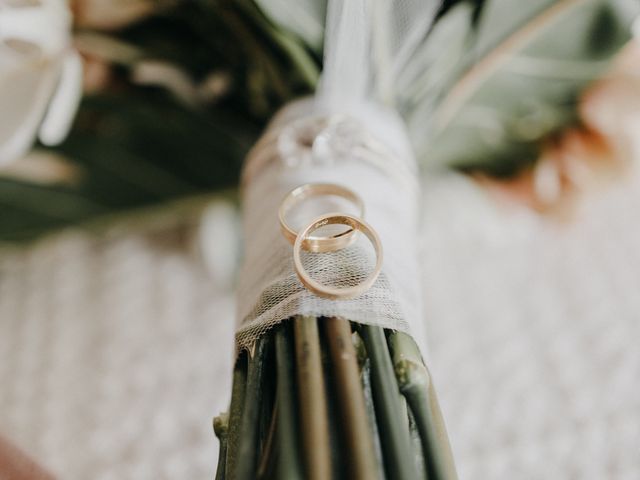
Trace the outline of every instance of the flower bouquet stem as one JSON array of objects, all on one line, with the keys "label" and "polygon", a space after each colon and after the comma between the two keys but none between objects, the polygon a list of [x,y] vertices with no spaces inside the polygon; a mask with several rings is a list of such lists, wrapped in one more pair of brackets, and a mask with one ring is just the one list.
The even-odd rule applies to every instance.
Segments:
[{"label": "flower bouquet stem", "polygon": [[334,478],[365,479],[428,479],[448,480],[456,478],[446,435],[428,371],[413,340],[408,335],[374,326],[355,324],[343,319],[297,316],[275,327],[258,340],[252,350],[239,354],[234,370],[232,397],[229,413],[215,418],[214,425],[221,444],[216,479],[240,480],[260,478],[292,479],[305,478],[321,480]]}]

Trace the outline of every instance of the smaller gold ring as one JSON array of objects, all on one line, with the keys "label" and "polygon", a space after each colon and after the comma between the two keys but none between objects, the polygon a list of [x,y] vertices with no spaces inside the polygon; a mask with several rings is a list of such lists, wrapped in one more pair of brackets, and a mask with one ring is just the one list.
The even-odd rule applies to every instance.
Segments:
[{"label": "smaller gold ring", "polygon": [[[383,257],[382,245],[378,235],[372,227],[362,220],[354,216],[340,213],[330,213],[318,217],[299,233],[294,243],[293,252],[294,266],[297,274],[302,284],[313,293],[321,297],[335,300],[340,299],[348,299],[356,297],[370,289],[381,272]],[[361,283],[351,287],[344,287],[340,288],[327,286],[312,279],[303,267],[301,259],[302,244],[309,234],[321,227],[331,224],[341,224],[350,226],[354,232],[361,231],[371,242],[376,252],[376,264],[371,274]]]},{"label": "smaller gold ring", "polygon": [[[356,193],[349,189],[339,185],[326,183],[308,183],[300,186],[294,189],[286,195],[281,204],[278,213],[281,230],[284,236],[291,244],[295,243],[298,233],[287,224],[285,217],[292,207],[304,200],[311,197],[318,196],[335,195],[351,201],[358,209],[360,218],[364,216],[364,204],[362,200]],[[332,236],[320,237],[310,236],[303,241],[302,248],[307,251],[318,253],[336,251],[351,245],[356,239],[356,230],[352,228]]]}]

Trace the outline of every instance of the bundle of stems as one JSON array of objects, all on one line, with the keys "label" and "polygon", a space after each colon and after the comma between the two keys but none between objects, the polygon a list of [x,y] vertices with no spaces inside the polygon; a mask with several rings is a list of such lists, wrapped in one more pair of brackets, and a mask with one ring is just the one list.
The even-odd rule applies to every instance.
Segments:
[{"label": "bundle of stems", "polygon": [[375,326],[356,324],[344,319],[297,316],[284,322],[257,340],[253,349],[238,356],[234,369],[230,411],[214,418],[214,429],[220,441],[220,450],[216,480],[288,479],[408,479],[450,480],[457,478],[446,433],[430,375],[415,343],[409,335]]}]

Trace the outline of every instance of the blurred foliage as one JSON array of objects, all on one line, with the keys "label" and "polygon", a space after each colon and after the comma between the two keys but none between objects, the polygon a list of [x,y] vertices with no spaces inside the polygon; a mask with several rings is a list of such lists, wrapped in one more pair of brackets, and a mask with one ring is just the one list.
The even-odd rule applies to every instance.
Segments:
[{"label": "blurred foliage", "polygon": [[[264,124],[280,105],[290,99],[311,92],[318,74],[318,60],[304,47],[276,30],[251,1],[203,1],[159,3],[157,8],[131,25],[112,31],[84,26],[78,28],[76,34],[78,46],[86,61],[87,91],[69,138],[54,151],[62,154],[78,173],[73,181],[43,184],[9,176],[0,176],[0,238],[9,241],[28,239],[45,231],[104,215],[170,201],[179,198],[236,186],[242,159],[259,134]],[[177,76],[179,81],[164,83],[167,77]],[[156,75],[152,69],[159,64],[162,68]]]},{"label": "blurred foliage", "polygon": [[610,60],[630,38],[631,22],[640,11],[640,3],[633,0],[567,0],[561,1],[539,0],[522,3],[517,9],[510,0],[488,0],[483,3],[477,19],[477,23],[459,63],[460,67],[456,79],[448,83],[445,94],[434,109],[428,147],[429,162],[435,165],[485,171],[500,176],[510,176],[537,158],[541,144],[570,123],[577,123],[576,108],[583,88],[607,71]]},{"label": "blurred foliage", "polygon": [[[0,240],[23,240],[54,228],[85,221],[96,216],[160,204],[182,197],[216,191],[237,185],[241,161],[270,116],[286,101],[313,91],[321,66],[322,26],[326,2],[307,0],[293,4],[287,0],[244,0],[147,1],[139,16],[110,23],[107,10],[91,13],[95,0],[75,0],[77,46],[85,59],[85,96],[70,137],[54,151],[63,155],[78,174],[70,181],[44,184],[13,176],[0,175]],[[536,159],[540,146],[567,124],[577,122],[575,107],[582,89],[607,68],[608,61],[629,38],[631,21],[640,11],[640,3],[635,0],[534,0],[522,2],[507,0],[446,0],[408,68],[399,74],[396,104],[407,123],[419,159],[424,166],[453,167],[509,176]]]}]

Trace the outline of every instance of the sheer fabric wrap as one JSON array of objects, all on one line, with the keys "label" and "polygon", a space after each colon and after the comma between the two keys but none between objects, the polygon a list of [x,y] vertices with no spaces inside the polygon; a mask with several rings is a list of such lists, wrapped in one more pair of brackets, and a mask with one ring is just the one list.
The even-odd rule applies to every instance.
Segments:
[{"label": "sheer fabric wrap", "polygon": [[[239,349],[249,348],[260,335],[283,320],[295,315],[335,316],[412,333],[419,342],[423,339],[418,258],[418,210],[419,188],[416,163],[404,122],[394,110],[396,78],[430,26],[437,4],[433,2],[344,0],[328,2],[325,30],[323,75],[315,96],[286,105],[274,118],[247,158],[242,179],[245,255],[238,290],[237,344]],[[314,295],[301,284],[294,270],[291,246],[281,234],[277,210],[286,193],[305,183],[332,183],[347,187],[361,196],[365,205],[365,219],[378,233],[383,244],[384,260],[381,275],[369,291],[351,300],[328,300]],[[328,254],[310,254],[305,267],[316,280],[336,286],[349,286],[365,275],[370,255],[364,242],[357,241],[353,246]],[[348,209],[331,198],[319,197],[298,212],[298,228],[307,224],[318,214]]]}]

